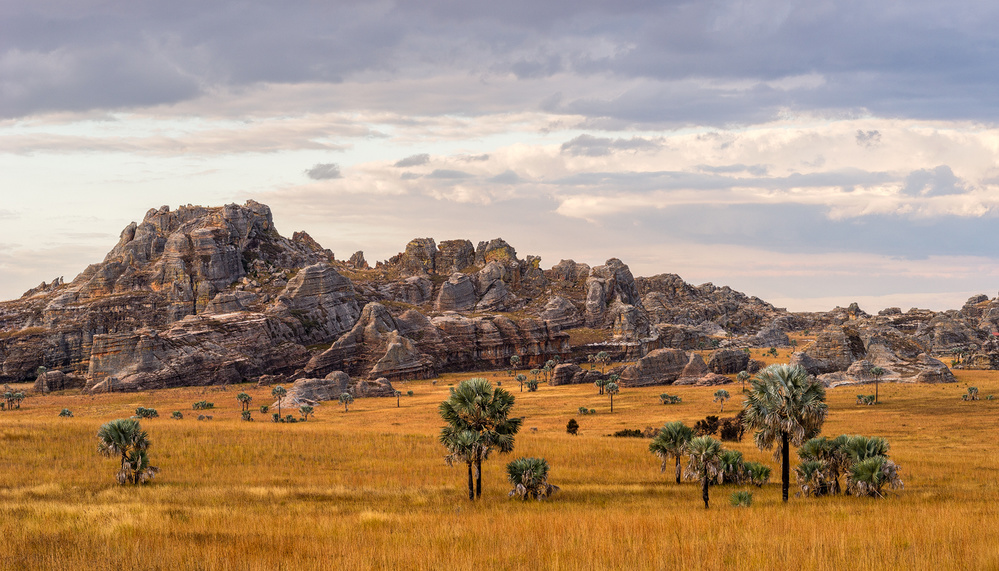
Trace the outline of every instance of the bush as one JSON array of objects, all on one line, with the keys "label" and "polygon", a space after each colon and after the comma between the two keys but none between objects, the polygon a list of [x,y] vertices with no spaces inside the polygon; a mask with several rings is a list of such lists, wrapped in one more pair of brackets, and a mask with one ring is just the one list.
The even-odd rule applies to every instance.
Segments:
[{"label": "bush", "polygon": [[596,414],[596,410],[594,409],[590,409],[589,412],[590,415]]},{"label": "bush", "polygon": [[202,401],[195,402],[191,407],[195,410],[206,410],[214,408],[214,403],[202,400]]},{"label": "bush", "polygon": [[582,415],[586,415],[589,414],[589,409],[588,409],[585,407],[579,407],[578,409],[578,413]]},{"label": "bush", "polygon": [[737,507],[749,507],[752,502],[752,493],[747,491],[736,491],[731,494],[730,499],[731,505]]},{"label": "bush", "polygon": [[251,412],[249,411],[242,411],[241,415],[243,421],[252,421]]},{"label": "bush", "polygon": [[407,392],[407,396],[411,396],[410,397],[414,396],[414,391],[410,390],[408,391]]},{"label": "bush", "polygon": [[283,421],[278,413],[272,413],[272,421],[276,423],[279,423]]},{"label": "bush", "polygon": [[578,422],[574,419],[570,419],[567,424],[566,429],[567,433],[575,436],[578,432],[579,426]]},{"label": "bush", "polygon": [[875,405],[875,395],[867,395],[857,394],[857,404],[868,405]]},{"label": "bush", "polygon": [[265,414],[267,414],[269,409],[269,406],[267,405],[261,405],[259,408],[260,413]]},{"label": "bush", "polygon": [[135,416],[141,419],[151,418],[155,418],[159,416],[157,410],[150,408],[138,407],[135,411]]},{"label": "bush", "polygon": [[290,423],[294,423],[298,421],[296,418],[294,418],[292,414],[288,414],[283,421],[283,422]]},{"label": "bush", "polygon": [[67,408],[63,408],[59,414],[58,416],[61,417],[72,417],[74,416],[72,412],[68,409]]},{"label": "bush", "polygon": [[174,419],[182,419],[183,415],[181,411],[174,411],[172,414],[171,418]]},{"label": "bush", "polygon": [[723,419],[720,425],[720,439],[723,441],[731,441],[736,442],[741,441],[745,431],[741,418],[737,417],[732,417]]},{"label": "bush", "polygon": [[613,434],[614,437],[637,437],[639,438],[644,437],[642,431],[637,429],[623,429],[618,431]]},{"label": "bush", "polygon": [[663,405],[667,405],[678,404],[682,402],[681,396],[675,395],[671,395],[664,393],[659,395],[660,400]]},{"label": "bush", "polygon": [[702,420],[697,421],[694,426],[695,432],[700,436],[713,435],[719,430],[719,418],[713,415],[709,415]]}]

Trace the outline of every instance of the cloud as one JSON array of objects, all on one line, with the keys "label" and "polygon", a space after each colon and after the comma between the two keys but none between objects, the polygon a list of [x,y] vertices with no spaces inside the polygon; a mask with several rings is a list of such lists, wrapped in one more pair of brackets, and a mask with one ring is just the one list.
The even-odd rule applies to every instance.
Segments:
[{"label": "cloud", "polygon": [[873,130],[865,131],[858,129],[856,135],[857,144],[864,147],[875,147],[881,143],[881,135],[879,131]]},{"label": "cloud", "polygon": [[961,194],[967,191],[967,187],[953,172],[949,166],[941,165],[931,169],[920,169],[912,172],[906,177],[902,193],[914,196],[936,196],[956,194]]},{"label": "cloud", "polygon": [[517,184],[523,181],[523,180],[517,173],[512,170],[508,170],[487,179],[488,182],[497,184],[512,185]]},{"label": "cloud", "polygon": [[617,139],[596,137],[586,134],[582,134],[561,145],[561,152],[572,156],[588,156],[593,157],[610,155],[613,151],[655,151],[661,147],[661,142],[651,140],[639,137],[633,137],[629,139]]},{"label": "cloud", "polygon": [[475,176],[469,173],[457,170],[441,169],[435,169],[426,177],[432,179],[453,180],[470,178]]},{"label": "cloud", "polygon": [[402,159],[393,164],[395,165],[393,166],[401,168],[425,165],[430,162],[430,154],[416,154]]},{"label": "cloud", "polygon": [[339,165],[335,163],[321,163],[315,165],[310,169],[305,170],[304,173],[310,178],[314,180],[326,180],[342,178],[342,177]]}]

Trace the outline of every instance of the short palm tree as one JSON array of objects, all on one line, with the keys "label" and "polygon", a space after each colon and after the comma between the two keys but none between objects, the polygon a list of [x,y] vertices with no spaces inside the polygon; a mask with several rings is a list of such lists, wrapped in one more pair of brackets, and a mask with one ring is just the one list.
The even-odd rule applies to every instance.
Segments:
[{"label": "short palm tree", "polygon": [[314,407],[310,405],[301,405],[299,411],[301,415],[302,413],[303,420],[307,421],[309,416],[314,413]]},{"label": "short palm tree", "polygon": [[751,376],[747,371],[743,370],[738,373],[736,377],[741,384],[741,391],[745,393],[745,382],[749,380]]},{"label": "short palm tree", "polygon": [[241,411],[249,411],[250,404],[252,400],[251,396],[244,392],[240,392],[236,397],[241,404]]},{"label": "short palm tree", "polygon": [[520,387],[520,392],[523,392],[524,383],[527,381],[527,376],[523,374],[517,374],[515,378],[518,383],[519,383]]},{"label": "short palm tree", "polygon": [[344,405],[345,409],[345,412],[348,412],[348,406],[354,402],[354,398],[351,393],[347,392],[342,392],[338,399],[340,403]]},{"label": "short palm tree", "polygon": [[694,430],[678,420],[665,424],[650,444],[648,449],[662,460],[661,471],[665,472],[669,459],[673,458],[675,462],[675,476],[677,485],[681,482],[681,457],[687,454],[687,447],[694,436]]},{"label": "short palm tree", "polygon": [[517,496],[524,500],[530,499],[541,500],[548,498],[561,488],[549,483],[547,479],[549,468],[547,461],[543,458],[518,458],[507,465],[508,480],[515,488],[509,493],[510,497]]},{"label": "short palm tree", "polygon": [[750,462],[744,464],[747,477],[752,484],[761,487],[769,482],[771,471],[770,467],[760,463]]},{"label": "short palm tree", "polygon": [[[523,418],[511,418],[510,414],[515,400],[513,395],[501,388],[495,388],[484,378],[474,378],[463,381],[451,389],[448,399],[439,404],[439,412],[446,425],[441,429],[440,441],[449,450],[449,456],[457,454],[463,459],[470,453],[475,473],[475,498],[481,497],[481,463],[488,458],[492,450],[497,449],[502,453],[513,451],[514,437],[522,425]],[[461,436],[467,432],[473,433],[475,437]]]},{"label": "short palm tree", "polygon": [[812,496],[818,496],[827,494],[829,490],[829,485],[825,477],[826,469],[826,462],[818,460],[808,460],[800,463],[795,469],[796,479],[802,493],[805,497]]},{"label": "short palm tree", "polygon": [[744,424],[747,428],[756,430],[755,443],[761,449],[775,448],[775,456],[782,459],[782,500],[787,502],[790,482],[790,445],[799,446],[819,433],[829,409],[824,402],[826,392],[820,383],[811,381],[805,368],[795,365],[775,364],[765,368],[752,380],[745,404]]},{"label": "short palm tree", "polygon": [[279,385],[272,388],[272,396],[277,399],[278,409],[278,417],[281,418],[281,406],[282,400],[286,395],[288,391]]},{"label": "short palm tree", "polygon": [[735,450],[723,450],[720,454],[720,464],[721,468],[718,477],[718,484],[733,483],[741,483],[745,478],[745,465],[743,459],[743,452]]},{"label": "short palm tree", "polygon": [[855,495],[875,497],[884,497],[881,490],[886,486],[892,489],[902,488],[903,484],[898,474],[898,466],[885,456],[876,455],[854,464],[849,473],[847,489]]},{"label": "short palm tree", "polygon": [[721,442],[709,436],[700,436],[692,439],[688,446],[689,462],[686,470],[688,477],[696,478],[700,480],[702,488],[702,497],[706,510],[709,506],[709,483],[718,477],[721,470],[721,460],[720,456],[722,449]]},{"label": "short palm tree", "polygon": [[730,395],[728,391],[724,389],[720,389],[714,393],[714,397],[713,401],[721,404],[720,412],[723,412],[724,404],[730,397]]},{"label": "short palm tree", "polygon": [[395,390],[393,394],[397,397],[397,408],[401,408],[401,400],[402,392],[398,390]]},{"label": "short palm tree", "polygon": [[140,484],[151,478],[158,472],[158,468],[151,466],[146,451],[151,443],[146,432],[142,430],[138,421],[133,419],[115,419],[101,426],[97,434],[98,442],[98,453],[105,457],[120,456],[120,468],[116,476],[118,484]]}]

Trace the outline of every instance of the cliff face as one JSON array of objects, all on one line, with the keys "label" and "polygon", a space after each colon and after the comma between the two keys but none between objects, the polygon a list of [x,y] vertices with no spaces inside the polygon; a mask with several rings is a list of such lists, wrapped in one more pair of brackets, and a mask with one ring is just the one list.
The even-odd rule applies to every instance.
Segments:
[{"label": "cliff face", "polygon": [[[864,362],[888,365],[900,375],[947,379],[929,353],[964,352],[962,366],[999,366],[999,301],[976,295],[958,312],[889,309],[873,317],[855,305],[822,313],[794,314],[726,287],[694,286],[671,274],[638,278],[616,257],[594,267],[565,259],[544,271],[537,256],[518,257],[517,250],[500,238],[485,241],[414,239],[397,255],[371,267],[359,250],[342,263],[303,231],[286,238],[276,232],[269,207],[252,201],[241,206],[160,208],[148,211],[141,223],[130,223],[102,262],[88,267],[69,284],[61,278],[28,291],[18,300],[0,303],[0,382],[34,380],[41,365],[58,374],[38,380],[43,391],[84,385],[95,391],[239,382],[270,374],[292,379],[318,379],[340,370],[365,380],[425,378],[447,371],[507,367],[511,356],[519,355],[522,367],[542,366],[550,357],[579,358],[601,351],[635,360],[661,349],[621,378],[631,384],[674,382],[675,377],[702,382],[682,351],[716,345],[730,349],[789,344],[787,332],[804,329],[823,330],[814,346],[799,354],[798,360],[816,374],[863,372]],[[738,350],[708,366],[716,373],[740,367]],[[573,329],[581,340],[571,345]]]}]

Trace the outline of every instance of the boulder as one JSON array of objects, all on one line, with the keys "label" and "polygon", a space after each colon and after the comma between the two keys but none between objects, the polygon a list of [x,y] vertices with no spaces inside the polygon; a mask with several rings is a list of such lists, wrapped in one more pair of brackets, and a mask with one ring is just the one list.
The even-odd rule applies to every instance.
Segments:
[{"label": "boulder", "polygon": [[582,326],[584,321],[583,317],[579,310],[568,300],[561,296],[556,295],[550,298],[544,307],[539,316],[543,320],[547,322],[550,326],[559,329],[568,329]]},{"label": "boulder", "polygon": [[468,275],[460,273],[453,273],[447,281],[442,284],[436,301],[435,308],[438,311],[468,311],[472,310],[477,302],[475,291],[475,284]]},{"label": "boulder", "polygon": [[735,349],[721,349],[712,352],[708,361],[707,366],[710,371],[717,374],[734,374],[746,370],[749,363],[749,355],[743,351]]},{"label": "boulder", "polygon": [[572,384],[574,379],[577,375],[581,375],[585,372],[578,365],[570,363],[564,363],[556,366],[552,373],[552,376],[549,384],[553,386]]},{"label": "boulder", "polygon": [[74,375],[67,375],[60,371],[56,370],[54,371],[47,371],[37,377],[33,387],[36,392],[45,393],[69,389],[82,388],[85,386],[85,379]]},{"label": "boulder", "polygon": [[689,357],[684,351],[675,349],[659,349],[649,353],[640,359],[633,365],[627,366],[620,374],[620,386],[625,387],[635,387],[673,384],[679,378],[689,361]]},{"label": "boulder", "polygon": [[[697,353],[691,353],[689,359],[680,376],[680,380],[691,379],[698,379],[709,373],[708,365],[705,363],[701,355]],[[678,380],[677,384],[682,384]]]},{"label": "boulder", "polygon": [[732,383],[732,379],[723,375],[712,373],[708,373],[699,378],[695,384],[697,386],[713,386]]}]

